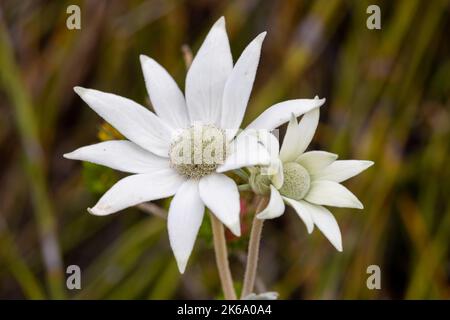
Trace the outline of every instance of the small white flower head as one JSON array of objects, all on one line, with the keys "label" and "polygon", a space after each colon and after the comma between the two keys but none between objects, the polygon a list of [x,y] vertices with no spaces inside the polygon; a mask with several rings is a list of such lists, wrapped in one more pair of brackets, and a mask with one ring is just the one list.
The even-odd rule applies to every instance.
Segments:
[{"label": "small white flower head", "polygon": [[[234,65],[225,26],[225,20],[223,16],[214,24],[197,53],[187,73],[185,95],[168,72],[153,59],[141,54],[140,58],[147,90],[155,113],[133,101],[114,94],[78,87],[74,88],[75,92],[96,112],[122,134],[127,140],[109,141],[83,147],[64,155],[66,158],[91,162],[133,174],[122,179],[106,192],[89,212],[95,215],[108,215],[140,203],[173,196],[168,213],[168,229],[170,244],[176,258],[179,270],[183,273],[192,250],[201,224],[206,206],[226,226],[236,235],[240,235],[239,213],[240,209],[239,194],[236,183],[223,172],[248,166],[267,165],[270,161],[270,155],[254,136],[243,133],[237,134],[243,119],[255,77],[265,32],[261,33],[247,46]],[[292,112],[297,116],[324,104],[324,99],[298,99],[279,103],[269,108],[250,124],[248,128],[271,130],[288,121]]]},{"label": "small white flower head", "polygon": [[259,194],[271,196],[268,205],[257,217],[261,219],[270,219],[278,217],[284,213],[286,204],[292,207],[304,222],[310,234],[313,230],[315,224],[338,250],[342,252],[342,242],[340,230],[335,218],[325,206],[344,207],[363,209],[363,205],[351,192],[340,183],[358,174],[373,165],[373,161],[347,160],[337,160],[337,155],[322,151],[311,151],[305,152],[313,137],[319,121],[319,107],[305,113],[299,124],[293,113],[280,151],[277,139],[272,135],[266,135],[258,137],[262,144],[266,145],[271,157],[271,164],[267,167],[252,168],[249,182],[254,192]]}]

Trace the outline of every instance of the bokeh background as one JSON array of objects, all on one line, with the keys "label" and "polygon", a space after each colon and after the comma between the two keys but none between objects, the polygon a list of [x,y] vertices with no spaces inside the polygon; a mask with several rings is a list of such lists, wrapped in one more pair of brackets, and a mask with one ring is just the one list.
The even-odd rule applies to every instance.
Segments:
[{"label": "bokeh background", "polygon": [[[267,30],[260,65],[245,121],[247,123],[272,104],[287,99],[319,96],[327,98],[312,147],[338,153],[342,159],[371,159],[375,165],[346,184],[365,204],[365,210],[333,209],[343,234],[344,253],[338,253],[318,230],[308,236],[303,224],[292,211],[264,225],[257,291],[278,291],[282,299],[450,299],[450,226],[449,105],[450,83],[449,0],[356,1],[332,0],[308,1],[156,1],[23,1],[1,0],[0,9],[0,298],[136,299],[221,298],[221,290],[213,253],[209,220],[205,220],[185,274],[180,277],[169,246],[165,220],[148,213],[146,208],[132,208],[111,216],[95,217],[86,212],[107,188],[120,178],[120,173],[101,167],[63,159],[62,154],[84,145],[111,138],[117,134],[74,94],[72,87],[78,85],[120,94],[150,107],[139,63],[139,53],[147,54],[165,66],[183,89],[186,70],[182,46],[187,44],[195,54],[207,32],[218,17],[225,15],[234,59],[258,33]],[[238,289],[242,280],[249,227],[254,208],[251,193],[242,193],[243,238],[228,237],[231,265]],[[78,264],[82,271],[82,290],[66,290],[66,266]],[[382,30],[368,30],[366,9],[369,4],[379,4],[382,16]],[[382,273],[382,290],[369,290],[366,285],[368,265],[379,265]],[[81,30],[68,30],[66,9],[72,3],[81,7]],[[164,212],[169,204],[167,200],[154,203]]]}]

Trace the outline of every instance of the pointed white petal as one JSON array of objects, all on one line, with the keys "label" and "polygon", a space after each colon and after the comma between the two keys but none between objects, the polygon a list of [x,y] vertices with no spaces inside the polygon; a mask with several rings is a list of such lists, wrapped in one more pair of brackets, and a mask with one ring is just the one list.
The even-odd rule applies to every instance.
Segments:
[{"label": "pointed white petal", "polygon": [[120,180],[114,185],[104,194],[93,208],[87,210],[92,214],[101,216],[111,214],[126,208],[145,202],[168,197],[174,195],[184,180],[184,179],[171,169],[167,169],[151,173],[139,174],[128,176]]},{"label": "pointed white petal", "polygon": [[157,116],[147,109],[133,101],[123,97],[114,94],[102,92],[97,90],[75,87],[74,91],[98,114],[106,121],[108,122],[127,138],[145,149],[163,157],[167,157],[172,133],[170,127],[166,124]]},{"label": "pointed white petal", "polygon": [[320,108],[316,108],[312,110],[304,114],[304,115],[300,121],[298,128],[299,140],[297,144],[297,153],[302,154],[307,148],[312,140],[316,130],[319,122],[320,112]]},{"label": "pointed white petal", "polygon": [[225,20],[222,16],[212,27],[194,59],[188,71],[186,81],[186,100],[191,122],[197,121],[216,125],[220,127],[220,118],[221,114],[223,93],[226,81],[232,70],[233,64],[228,38],[225,27]]},{"label": "pointed white petal", "polygon": [[335,218],[329,210],[325,207],[308,203],[305,201],[300,201],[309,211],[315,224],[319,229],[338,251],[342,252],[342,238],[339,226]]},{"label": "pointed white petal", "polygon": [[268,165],[271,159],[269,154],[262,144],[260,144],[255,136],[242,133],[231,143],[229,148],[228,155],[223,164],[218,167],[217,172],[222,173],[231,170],[244,167],[258,165]]},{"label": "pointed white petal", "polygon": [[260,57],[262,43],[267,33],[263,32],[254,39],[244,50],[234,67],[225,85],[223,97],[223,102],[221,120],[221,128],[233,131],[228,138],[233,138],[239,128],[243,118],[253,85]]},{"label": "pointed white petal", "polygon": [[286,204],[292,207],[300,218],[304,222],[308,232],[309,233],[311,234],[314,228],[314,225],[312,217],[310,211],[309,211],[307,206],[304,205],[304,201],[299,201],[285,197],[284,196],[282,197]]},{"label": "pointed white petal", "polygon": [[280,216],[284,213],[285,207],[283,200],[280,194],[276,188],[272,185],[270,185],[271,192],[270,195],[270,199],[268,204],[266,208],[257,215],[258,220],[259,219],[271,219],[276,218]]},{"label": "pointed white petal", "polygon": [[323,180],[318,180],[311,183],[310,189],[308,193],[305,197],[305,200],[314,204],[338,207],[343,207],[363,209],[363,205],[357,198],[357,197],[346,188],[340,184],[336,182]]},{"label": "pointed white petal", "polygon": [[283,142],[280,152],[280,159],[284,162],[291,162],[295,160],[301,153],[298,152],[298,146],[299,140],[303,139],[300,135],[299,128],[296,117],[292,113]]},{"label": "pointed white petal", "polygon": [[272,130],[286,122],[290,119],[292,113],[297,117],[313,109],[317,108],[321,106],[325,103],[325,99],[297,99],[295,100],[291,100],[279,103],[272,106],[266,110],[251,123],[247,128],[258,129],[263,129]]},{"label": "pointed white petal", "polygon": [[220,221],[232,231],[236,236],[240,236],[240,205],[238,188],[235,182],[230,178],[222,174],[212,174],[201,178],[199,184],[200,196],[205,204]]},{"label": "pointed white petal", "polygon": [[170,245],[175,256],[180,273],[184,273],[187,262],[191,254],[200,227],[204,216],[204,205],[199,195],[198,185],[198,181],[194,180],[188,180],[179,188],[170,204],[167,223]]},{"label": "pointed white petal", "polygon": [[320,108],[316,108],[304,114],[299,124],[297,124],[297,118],[292,114],[287,130],[280,153],[280,158],[285,162],[289,162],[293,161],[298,157],[305,151],[312,139],[318,124],[319,117],[320,113]]},{"label": "pointed white petal", "polygon": [[79,148],[71,153],[64,154],[64,157],[68,159],[86,161],[97,164],[106,166],[119,171],[134,173],[144,173],[156,171],[163,169],[169,169],[169,163],[168,159],[157,156],[150,152],[129,141],[123,140],[116,140],[112,141],[107,141]]},{"label": "pointed white petal", "polygon": [[323,151],[311,151],[304,153],[295,160],[304,167],[308,171],[310,175],[317,173],[337,159],[338,156],[335,154]]},{"label": "pointed white petal", "polygon": [[338,182],[342,182],[360,173],[368,168],[375,163],[371,161],[357,160],[339,160],[332,163],[326,167],[312,175],[312,180],[326,180]]},{"label": "pointed white petal", "polygon": [[154,109],[156,113],[170,125],[174,128],[185,128],[189,126],[190,122],[188,116],[186,103],[182,92],[176,83],[167,71],[159,64],[154,60],[144,55],[140,55],[140,59],[145,81],[147,91]]}]

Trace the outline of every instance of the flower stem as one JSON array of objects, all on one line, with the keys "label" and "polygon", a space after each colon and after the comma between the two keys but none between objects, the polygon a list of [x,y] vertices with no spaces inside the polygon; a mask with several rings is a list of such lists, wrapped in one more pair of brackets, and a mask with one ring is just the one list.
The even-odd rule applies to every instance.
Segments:
[{"label": "flower stem", "polygon": [[233,281],[229,266],[228,255],[223,224],[212,214],[210,214],[215,252],[216,261],[220,279],[225,299],[230,300],[236,300],[237,298],[233,285]]},{"label": "flower stem", "polygon": [[256,215],[264,209],[267,204],[267,197],[259,197],[257,204],[255,215],[253,220],[252,227],[250,235],[246,268],[244,277],[243,288],[241,294],[241,299],[247,296],[252,293],[255,281],[257,269],[260,243],[261,236],[263,225],[263,220],[257,218]]}]

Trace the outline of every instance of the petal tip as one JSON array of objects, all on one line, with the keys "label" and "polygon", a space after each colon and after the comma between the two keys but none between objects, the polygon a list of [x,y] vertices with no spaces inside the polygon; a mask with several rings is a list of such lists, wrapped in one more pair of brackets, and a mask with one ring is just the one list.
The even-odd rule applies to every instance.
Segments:
[{"label": "petal tip", "polygon": [[374,165],[374,161],[367,160],[365,161],[366,167],[367,168],[368,168]]},{"label": "petal tip", "polygon": [[98,208],[98,206],[96,206],[92,208],[87,208],[87,211],[92,215],[99,216],[103,216],[108,215],[108,212],[106,212]]},{"label": "petal tip", "polygon": [[151,59],[147,56],[143,54],[140,54],[139,57],[141,64],[144,64],[146,62],[150,60]]},{"label": "petal tip", "polygon": [[318,101],[318,105],[317,106],[319,107],[323,105],[326,101],[326,98],[320,98],[318,97],[320,96],[316,95],[313,100],[314,100]]},{"label": "petal tip", "polygon": [[254,39],[260,42],[264,42],[263,41],[265,38],[267,34],[267,31],[265,31],[261,33]]},{"label": "petal tip", "polygon": [[68,159],[73,159],[73,152],[71,152],[63,154],[63,158]]},{"label": "petal tip", "polygon": [[213,26],[213,27],[224,28],[225,28],[225,17],[223,16],[221,16],[215,23]]},{"label": "petal tip", "polygon": [[237,237],[240,237],[241,236],[241,232],[240,223],[238,222],[235,223],[229,226],[230,231]]},{"label": "petal tip", "polygon": [[76,86],[73,88],[76,93],[80,96],[81,96],[89,90],[80,86]]},{"label": "petal tip", "polygon": [[297,119],[294,113],[292,111],[291,114],[290,120],[291,122],[295,122],[296,125],[297,123]]},{"label": "petal tip", "polygon": [[186,268],[187,262],[186,258],[181,260],[177,259],[176,262],[177,260],[177,266],[180,273],[180,274],[184,274]]}]

